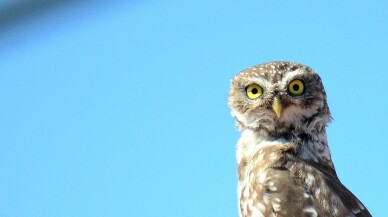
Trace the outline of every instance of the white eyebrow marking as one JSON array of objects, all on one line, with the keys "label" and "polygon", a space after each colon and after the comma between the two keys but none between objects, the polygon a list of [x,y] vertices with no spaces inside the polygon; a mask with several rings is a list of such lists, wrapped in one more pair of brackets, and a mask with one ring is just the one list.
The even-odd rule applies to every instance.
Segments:
[{"label": "white eyebrow marking", "polygon": [[[272,85],[272,83],[268,80],[262,77],[257,77],[255,76],[250,79],[250,80],[252,83],[256,83],[262,87],[263,89],[263,91],[269,91],[269,87],[273,86]],[[249,82],[248,84],[250,84]]]},{"label": "white eyebrow marking", "polygon": [[280,86],[278,87],[283,88],[287,88],[289,82],[296,77],[300,76],[304,74],[304,71],[299,69],[298,69],[294,71],[291,71],[287,72],[281,81]]}]

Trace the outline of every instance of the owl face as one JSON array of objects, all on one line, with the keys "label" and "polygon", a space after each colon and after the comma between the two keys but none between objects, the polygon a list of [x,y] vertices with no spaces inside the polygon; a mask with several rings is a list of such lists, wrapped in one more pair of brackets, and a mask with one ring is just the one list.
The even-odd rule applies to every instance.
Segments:
[{"label": "owl face", "polygon": [[277,134],[303,128],[304,129],[311,124],[324,125],[322,126],[313,126],[323,128],[330,119],[329,109],[326,102],[326,95],[320,77],[313,70],[306,66],[300,64],[288,62],[272,62],[251,67],[239,73],[231,82],[231,87],[229,97],[229,105],[238,124],[241,128],[264,129],[273,134]]}]

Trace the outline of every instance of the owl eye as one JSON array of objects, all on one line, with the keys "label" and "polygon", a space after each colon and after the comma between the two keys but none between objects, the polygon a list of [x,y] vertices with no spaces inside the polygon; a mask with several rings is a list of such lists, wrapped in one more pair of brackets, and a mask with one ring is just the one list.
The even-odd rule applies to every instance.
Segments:
[{"label": "owl eye", "polygon": [[246,94],[248,98],[254,100],[252,99],[257,99],[261,95],[263,91],[262,87],[257,84],[251,84],[246,87]]},{"label": "owl eye", "polygon": [[304,84],[301,80],[297,79],[289,83],[288,89],[291,94],[296,96],[299,95],[303,94],[304,90]]}]

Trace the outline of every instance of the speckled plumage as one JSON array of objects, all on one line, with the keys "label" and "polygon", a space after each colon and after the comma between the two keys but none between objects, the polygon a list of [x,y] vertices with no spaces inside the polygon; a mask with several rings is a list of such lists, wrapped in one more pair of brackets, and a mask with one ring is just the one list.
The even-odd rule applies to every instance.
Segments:
[{"label": "speckled plumage", "polygon": [[[238,191],[240,217],[263,217],[276,216],[301,217],[305,216],[362,217],[372,216],[364,206],[340,181],[337,176],[331,159],[330,150],[327,143],[325,127],[331,119],[325,91],[319,75],[310,68],[301,64],[288,62],[271,62],[251,67],[239,73],[231,82],[229,101],[230,108],[242,135],[237,145],[238,174],[239,178]],[[303,81],[304,89],[303,94],[297,96],[290,94],[288,87],[289,83],[296,79]],[[263,90],[262,94],[256,99],[247,98],[246,87],[254,83],[260,85]],[[279,99],[282,108],[280,117],[274,112],[273,103],[275,97]]]}]

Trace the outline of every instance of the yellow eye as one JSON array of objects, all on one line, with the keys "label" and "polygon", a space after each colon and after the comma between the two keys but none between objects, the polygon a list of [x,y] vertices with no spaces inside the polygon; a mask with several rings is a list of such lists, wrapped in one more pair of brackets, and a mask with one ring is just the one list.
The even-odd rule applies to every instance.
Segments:
[{"label": "yellow eye", "polygon": [[247,86],[246,91],[246,95],[247,95],[249,99],[256,99],[261,95],[263,91],[261,87],[257,84],[249,84],[251,85]]},{"label": "yellow eye", "polygon": [[288,87],[289,91],[292,95],[301,95],[304,91],[304,85],[302,81],[297,79],[290,82],[290,83]]}]

